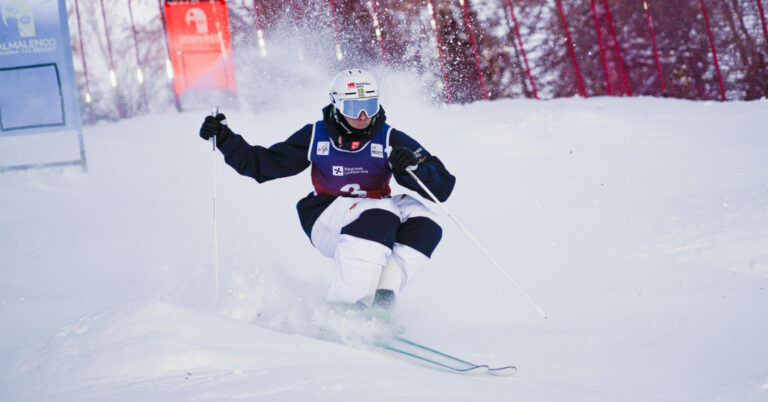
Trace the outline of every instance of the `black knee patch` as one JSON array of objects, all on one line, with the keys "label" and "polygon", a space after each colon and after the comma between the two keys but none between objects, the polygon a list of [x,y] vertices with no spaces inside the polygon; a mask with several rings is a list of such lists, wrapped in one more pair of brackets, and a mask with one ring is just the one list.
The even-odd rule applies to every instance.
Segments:
[{"label": "black knee patch", "polygon": [[342,228],[341,233],[359,238],[373,241],[381,244],[391,249],[393,247],[400,222],[400,218],[393,213],[382,209],[370,209],[365,211],[354,221]]},{"label": "black knee patch", "polygon": [[408,246],[420,252],[430,258],[442,236],[442,229],[437,223],[430,219],[425,217],[414,217],[406,220],[398,229],[395,242]]}]

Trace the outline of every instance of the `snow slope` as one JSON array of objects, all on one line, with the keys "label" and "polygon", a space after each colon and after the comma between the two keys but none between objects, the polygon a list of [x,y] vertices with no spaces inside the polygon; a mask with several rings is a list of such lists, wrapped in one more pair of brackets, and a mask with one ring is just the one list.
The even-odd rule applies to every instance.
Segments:
[{"label": "snow slope", "polygon": [[[495,365],[516,364],[520,371],[512,378],[472,377],[443,372],[378,351],[306,337],[323,317],[322,298],[332,265],[311,247],[298,224],[294,203],[311,190],[308,173],[261,185],[237,175],[217,156],[221,297],[215,303],[212,255],[212,167],[210,146],[196,136],[204,111],[159,113],[84,129],[90,172],[67,169],[0,174],[0,400],[69,401],[267,400],[272,401],[512,400],[535,401],[768,401],[768,161],[768,102],[717,103],[641,98],[562,99],[550,101],[508,100],[435,108],[409,95],[407,82],[391,89],[400,102],[385,102],[390,123],[416,137],[442,159],[459,180],[447,206],[549,315],[545,321],[447,218],[443,241],[427,270],[400,299],[396,316],[411,338],[473,360]],[[253,143],[269,145],[318,117],[324,93],[301,102],[248,112],[226,111],[231,127]]]}]

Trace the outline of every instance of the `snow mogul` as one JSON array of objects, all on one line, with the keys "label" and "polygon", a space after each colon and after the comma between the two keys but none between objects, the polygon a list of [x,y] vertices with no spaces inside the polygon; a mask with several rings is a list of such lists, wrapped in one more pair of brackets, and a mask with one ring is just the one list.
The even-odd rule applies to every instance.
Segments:
[{"label": "snow mogul", "polygon": [[229,129],[224,114],[206,117],[200,130],[200,136],[207,141],[213,136],[228,165],[242,175],[254,178],[258,183],[298,174],[311,166],[311,179],[315,190],[297,203],[300,224],[314,247],[325,256],[334,260],[335,268],[326,298],[329,302],[346,304],[357,309],[377,308],[392,311],[397,296],[409,284],[430,258],[442,237],[442,230],[436,215],[419,200],[406,194],[391,196],[390,181],[393,175],[396,182],[428,199],[428,195],[409,174],[410,169],[442,203],[451,194],[455,181],[442,162],[409,136],[387,124],[385,112],[379,101],[379,89],[373,76],[360,68],[341,71],[332,81],[330,91],[331,103],[322,109],[323,119],[304,126],[288,138],[267,148],[248,144],[242,137]]}]

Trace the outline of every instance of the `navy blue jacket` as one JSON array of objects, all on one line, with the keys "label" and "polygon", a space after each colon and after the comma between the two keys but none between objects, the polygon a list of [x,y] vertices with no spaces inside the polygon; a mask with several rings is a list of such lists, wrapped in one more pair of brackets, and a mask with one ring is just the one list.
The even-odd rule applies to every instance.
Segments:
[{"label": "navy blue jacket", "polygon": [[[259,183],[300,173],[310,166],[308,155],[312,134],[313,124],[307,124],[284,141],[274,144],[268,148],[248,144],[242,136],[231,132],[219,148],[223,154],[227,163],[242,175],[254,178]],[[421,162],[414,173],[441,202],[446,200],[452,192],[455,182],[455,177],[449,173],[437,156],[432,155],[417,142],[403,132],[393,129],[390,136],[390,147],[406,147],[419,153]],[[297,208],[302,226],[306,234],[310,237],[313,224],[328,205],[337,197],[313,192],[298,202]],[[404,187],[416,191],[425,198],[430,199],[409,174],[392,172],[396,182]],[[335,123],[330,119],[329,106],[324,109],[323,123],[331,138],[337,138],[339,133]],[[383,107],[374,122],[371,132],[375,133],[380,130],[386,118]]]}]

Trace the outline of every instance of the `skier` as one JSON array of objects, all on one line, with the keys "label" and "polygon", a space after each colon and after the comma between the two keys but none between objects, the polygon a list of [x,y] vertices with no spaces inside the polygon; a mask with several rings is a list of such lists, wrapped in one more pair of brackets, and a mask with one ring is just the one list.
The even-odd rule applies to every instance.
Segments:
[{"label": "skier", "polygon": [[430,258],[443,234],[436,215],[418,200],[408,195],[391,196],[389,184],[393,174],[397,183],[430,199],[407,171],[413,172],[441,202],[446,200],[454,187],[455,177],[448,172],[441,161],[409,136],[387,125],[384,109],[380,106],[378,86],[373,76],[360,68],[341,71],[332,81],[330,91],[331,103],[322,109],[323,119],[304,126],[287,139],[268,148],[250,145],[239,135],[229,130],[224,114],[206,117],[199,134],[206,141],[214,136],[226,162],[242,175],[252,177],[259,183],[300,173],[310,166],[314,191],[298,202],[297,208],[301,225],[313,245],[324,255],[334,260],[335,269],[326,297],[328,301],[348,304],[363,309],[372,307],[392,310],[396,297],[414,277]]}]

